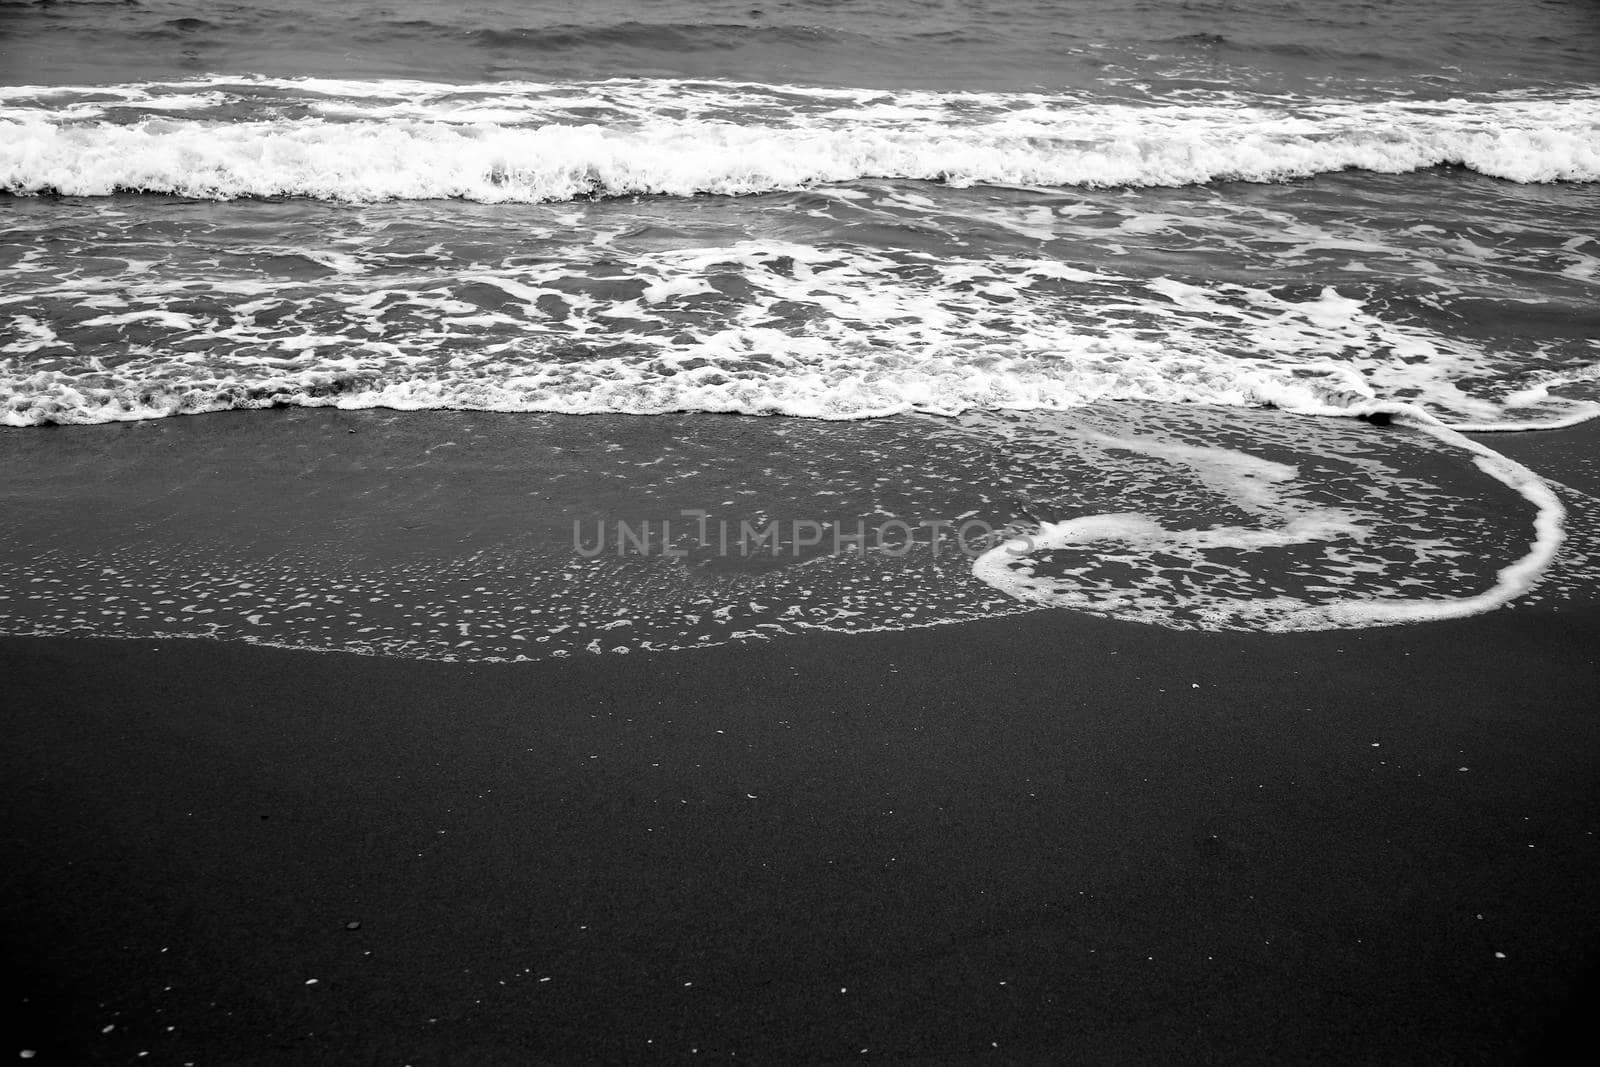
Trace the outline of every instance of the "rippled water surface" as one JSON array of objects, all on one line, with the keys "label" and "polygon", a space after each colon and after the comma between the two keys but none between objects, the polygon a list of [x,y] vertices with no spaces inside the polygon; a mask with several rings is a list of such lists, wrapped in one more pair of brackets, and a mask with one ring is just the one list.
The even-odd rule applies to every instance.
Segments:
[{"label": "rippled water surface", "polygon": [[[0,3],[0,446],[9,463],[7,630],[193,635],[389,654],[476,658],[687,646],[800,631],[922,625],[1050,607],[1185,628],[1280,629],[1422,621],[1585,588],[1590,503],[1456,431],[1570,426],[1595,414],[1600,261],[1600,18],[1588,3],[850,3],[113,3]],[[685,520],[787,529],[773,559],[685,536]],[[874,542],[847,552],[795,542],[890,520],[910,525],[915,553]],[[599,532],[678,518],[655,552],[583,552]],[[981,522],[985,538],[938,557],[925,521]],[[383,411],[355,424],[283,407]],[[88,517],[114,505],[128,523],[106,538]],[[168,417],[220,412],[232,434]]]}]

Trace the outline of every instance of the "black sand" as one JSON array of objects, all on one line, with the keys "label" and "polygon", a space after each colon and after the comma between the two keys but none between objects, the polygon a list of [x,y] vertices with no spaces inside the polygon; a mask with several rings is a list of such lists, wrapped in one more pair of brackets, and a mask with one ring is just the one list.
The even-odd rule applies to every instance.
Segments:
[{"label": "black sand", "polygon": [[1056,614],[897,634],[800,639],[674,655],[609,657],[527,667],[434,665],[191,642],[0,640],[7,708],[5,933],[16,998],[13,1047],[39,1050],[39,1062],[244,1062],[505,1063],[736,1058],[759,1061],[1503,1061],[1535,1058],[1564,1027],[1587,1028],[1600,935],[1595,663],[1600,613],[1522,609],[1436,626],[1284,637],[1188,635]]}]

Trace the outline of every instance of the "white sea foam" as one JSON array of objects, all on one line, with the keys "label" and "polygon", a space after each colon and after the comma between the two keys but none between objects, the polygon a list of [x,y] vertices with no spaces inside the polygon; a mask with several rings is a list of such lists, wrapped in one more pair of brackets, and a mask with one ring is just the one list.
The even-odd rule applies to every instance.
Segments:
[{"label": "white sea foam", "polygon": [[[1455,383],[1501,374],[1494,354],[1420,327],[1388,322],[1331,288],[1304,300],[1238,284],[1201,285],[1088,271],[1031,257],[948,258],[749,240],[721,247],[644,254],[587,280],[574,259],[511,270],[463,270],[444,288],[431,277],[403,285],[372,262],[343,257],[338,288],[317,280],[303,289],[229,280],[49,280],[0,297],[0,321],[7,304],[93,306],[104,313],[68,323],[42,323],[31,313],[9,315],[17,336],[0,357],[0,424],[19,425],[137,420],[174,414],[279,405],[648,414],[690,410],[853,420],[913,411],[949,415],[974,410],[1064,410],[1107,399],[1279,407],[1312,414],[1360,415],[1400,397],[1412,397],[1451,421],[1477,425],[1587,418],[1597,407],[1548,396],[1549,381],[1502,398]],[[113,368],[71,355],[104,344],[110,333],[125,350]],[[473,286],[502,294],[499,307],[466,300]],[[217,299],[209,316],[192,309],[208,289]]]},{"label": "white sea foam", "polygon": [[[1065,608],[1178,628],[1280,632],[1367,627],[1462,617],[1493,610],[1534,589],[1564,542],[1565,507],[1549,486],[1532,471],[1447,427],[1425,411],[1393,405],[1385,413],[1470,456],[1480,471],[1521,496],[1533,510],[1527,548],[1498,569],[1485,588],[1462,595],[1416,595],[1425,583],[1385,552],[1370,549],[1382,515],[1353,509],[1312,506],[1292,493],[1298,470],[1225,447],[1179,446],[1142,439],[1098,438],[1102,447],[1144,453],[1187,466],[1209,487],[1256,517],[1249,525],[1169,525],[1140,513],[1093,514],[1038,526],[989,550],[973,562],[975,577],[1018,601],[1042,607]],[[1253,572],[1281,569],[1282,559],[1264,559],[1275,549],[1310,549],[1321,577],[1300,590],[1261,592]],[[1462,554],[1418,537],[1409,550],[1416,569]],[[1112,581],[1102,577],[1108,563],[1120,568]],[[1179,590],[1175,574],[1193,586]],[[1381,587],[1380,596],[1360,585]]]},{"label": "white sea foam", "polygon": [[[1170,627],[1283,631],[1417,622],[1490,610],[1536,587],[1563,546],[1562,505],[1533,475],[1409,412],[1383,433],[1346,421],[1147,405],[1112,405],[1072,414],[889,420],[828,429],[806,421],[677,420],[658,450],[619,447],[616,420],[511,420],[507,447],[476,458],[470,485],[450,478],[451,457],[381,472],[381,501],[352,511],[311,506],[264,551],[249,515],[279,512],[289,478],[314,506],[349,490],[340,472],[393,448],[417,458],[440,424],[396,419],[303,467],[283,455],[308,456],[303,424],[269,421],[260,476],[241,479],[232,436],[176,433],[200,450],[193,483],[131,506],[136,523],[86,529],[64,553],[22,514],[5,531],[38,554],[0,575],[20,592],[0,612],[5,632],[196,636],[373,654],[448,659],[510,659],[695,647],[816,630],[851,632],[904,629],[1055,607]],[[828,512],[838,519],[888,514],[962,519],[982,515],[998,529],[1016,496],[1044,516],[1106,504],[1126,508],[1044,522],[977,561],[924,544],[905,559],[881,546],[805,558],[777,548],[759,568],[704,566],[719,553],[680,509],[721,500],[735,481],[750,493],[717,506],[711,522]],[[577,555],[566,515],[614,508],[594,501],[596,486],[626,486],[637,519],[671,517],[685,560],[654,553],[621,552],[621,540]],[[494,488],[525,485],[529,457],[557,444],[583,461],[539,466],[540,507]],[[1580,524],[1565,573],[1593,587],[1595,535]],[[184,516],[223,492],[235,521],[192,534]],[[433,514],[424,542],[449,544],[443,556],[423,552],[393,515]],[[1460,505],[1510,489],[1532,505],[1533,536],[1526,536],[1515,495],[1486,509]],[[521,514],[514,547],[496,540],[494,515]],[[141,435],[133,448],[157,447],[172,427]],[[91,496],[119,475],[108,469],[89,476]],[[1462,479],[1463,453],[1489,477]]]},{"label": "white sea foam", "polygon": [[1393,173],[1454,164],[1515,182],[1600,181],[1600,94],[1504,95],[1442,101],[1318,102],[1218,96],[1213,102],[1163,106],[1099,103],[1069,95],[865,91],[640,80],[571,85],[499,84],[447,87],[422,83],[215,79],[198,83],[49,90],[25,87],[0,94],[0,190],[99,197],[122,189],[209,198],[292,196],[350,200],[458,198],[487,202],[559,201],[582,196],[749,194],[876,177],[1038,187],[1179,186],[1223,180],[1278,181],[1353,168]]},{"label": "white sea foam", "polygon": [[[902,413],[1080,411],[1102,399],[1346,416],[1388,414],[1471,458],[1492,494],[1509,487],[1532,509],[1531,534],[1476,557],[1471,537],[1437,535],[1429,505],[1393,522],[1394,499],[1320,500],[1307,486],[1353,482],[1399,497],[1412,488],[1390,470],[1315,471],[1239,448],[1080,430],[1075,447],[1149,459],[1193,498],[1225,502],[1220,515],[1158,510],[1116,493],[1089,513],[1043,521],[1033,534],[977,561],[980,597],[922,604],[914,622],[902,606],[927,591],[908,578],[896,596],[811,604],[795,620],[751,610],[713,638],[808,628],[890,628],[970,617],[1026,606],[1061,606],[1166,625],[1293,630],[1417,621],[1489,610],[1535,587],[1564,540],[1561,501],[1531,472],[1451,431],[1568,425],[1600,411],[1552,390],[1594,382],[1596,367],[1581,341],[1518,339],[1507,354],[1371,297],[1370,270],[1352,258],[1353,282],[1319,289],[1152,277],[1027,255],[871,250],[855,245],[844,224],[816,244],[756,239],[670,250],[628,242],[625,225],[585,226],[584,204],[517,213],[551,221],[536,255],[487,263],[387,246],[370,232],[337,246],[229,247],[231,258],[171,257],[151,272],[147,245],[62,232],[12,261],[0,303],[0,424],[90,423],[273,405],[650,414],[697,410],[847,420]],[[1600,95],[1369,104],[1210,98],[1175,108],[1105,104],[1065,96],[860,92],[654,81],[520,87],[210,79],[202,82],[86,90],[0,90],[0,185],[92,195],[129,187],[212,197],[289,194],[328,199],[562,200],[585,195],[747,193],[874,177],[930,178],[1022,188],[1272,180],[1350,167],[1395,172],[1452,162],[1515,181],[1596,180]],[[1331,253],[1373,262],[1395,250],[1372,231],[1288,222],[1278,231],[1280,260]],[[937,226],[942,205],[915,186],[823,187],[829,205]],[[963,216],[1034,242],[1058,239],[1074,209],[995,201]],[[336,604],[295,639],[302,645],[413,654],[402,629],[380,640]],[[1536,253],[1496,239],[1491,232],[1451,238],[1449,267],[1533,256],[1529,277],[1551,278]],[[699,617],[728,607],[691,582],[668,597],[671,641],[700,642]],[[589,626],[637,581],[599,575],[589,596],[560,609]],[[1180,214],[1130,214],[1116,230],[1131,247],[1152,233],[1188,241]],[[1561,243],[1565,300],[1595,276],[1583,237]],[[1429,280],[1423,302],[1463,290],[1458,269]],[[294,210],[362,216],[419,209],[300,206]],[[1067,448],[1055,441],[1019,469],[1042,470]],[[243,618],[289,628],[278,603]],[[518,630],[516,640],[546,640],[570,623]],[[1063,484],[1082,485],[1097,465],[1062,468]],[[94,627],[67,604],[53,625]],[[1202,236],[1231,249],[1239,234],[1222,226]],[[1484,273],[1478,291],[1498,293],[1503,274]],[[809,596],[811,578],[771,587]],[[292,260],[270,279],[259,263]],[[429,654],[456,655],[436,634]],[[886,588],[874,569],[861,588]],[[82,259],[58,245],[81,239]]]},{"label": "white sea foam", "polygon": [[[651,448],[626,447],[632,420],[504,419],[468,460],[439,436],[467,428],[458,420],[385,417],[330,449],[316,419],[252,420],[257,447],[241,456],[237,436],[178,421],[137,435],[72,435],[119,460],[84,468],[84,500],[122,500],[119,521],[80,528],[67,547],[26,508],[0,515],[0,531],[13,547],[0,576],[18,594],[0,605],[0,632],[207,637],[361,653],[446,659],[507,659],[695,647],[803,632],[894,630],[1060,607],[1164,626],[1266,630],[1362,627],[1485,611],[1533,588],[1562,545],[1560,504],[1530,474],[1411,417],[1383,432],[1348,421],[1161,405],[1107,405],[1071,413],[892,419],[829,427],[807,420],[669,419]],[[973,564],[948,536],[940,553],[926,537],[909,553],[870,534],[856,550],[800,554],[798,537],[747,556],[717,545],[719,523],[766,525],[808,515],[842,524],[925,517],[1005,529],[1019,502],[1043,519],[1030,544],[1017,541]],[[168,454],[182,441],[194,475],[168,492],[130,497],[118,483],[139,454]],[[653,549],[626,549],[601,514],[654,524]],[[1565,570],[1593,589],[1595,534],[1579,520],[1574,542],[1587,570]],[[228,518],[195,526],[195,508],[209,514],[223,497]],[[1510,488],[1533,505],[1534,537],[1524,533],[1525,516]],[[345,507],[357,471],[363,505]],[[296,498],[295,521],[282,520],[285,496]],[[681,517],[697,507],[713,532]],[[666,555],[668,519],[681,556]],[[582,552],[570,517],[583,514]]]}]

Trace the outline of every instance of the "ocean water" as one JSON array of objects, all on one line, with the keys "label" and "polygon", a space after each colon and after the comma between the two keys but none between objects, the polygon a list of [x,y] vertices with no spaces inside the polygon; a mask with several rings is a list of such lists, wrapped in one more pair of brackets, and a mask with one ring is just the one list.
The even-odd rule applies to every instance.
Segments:
[{"label": "ocean water", "polygon": [[1600,12],[1590,0],[1536,2],[1173,0],[348,3],[0,2],[0,446],[9,505],[0,517],[0,628],[6,632],[202,636],[392,655],[493,659],[688,647],[805,631],[887,629],[1053,609],[1190,629],[1287,630],[1411,623],[1587,594],[1596,579],[1595,498],[1498,454],[1491,431],[1550,431],[1600,414]]}]

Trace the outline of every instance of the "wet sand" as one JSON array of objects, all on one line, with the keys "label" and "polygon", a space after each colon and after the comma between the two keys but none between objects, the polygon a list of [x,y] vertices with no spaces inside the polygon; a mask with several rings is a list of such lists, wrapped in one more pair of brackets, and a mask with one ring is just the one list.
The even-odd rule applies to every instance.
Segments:
[{"label": "wet sand", "polygon": [[1600,612],[1535,606],[1427,627],[1292,636],[1190,635],[1055,613],[926,630],[517,666],[429,664],[190,642],[0,639],[6,693],[4,913],[8,957],[19,996],[12,1046],[60,1062],[291,1062],[499,1063],[666,1060],[1006,1062],[1519,1060],[1535,1057],[1563,1027],[1589,1028],[1600,939],[1599,718],[1593,713]]}]

